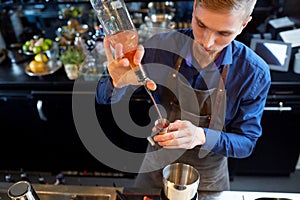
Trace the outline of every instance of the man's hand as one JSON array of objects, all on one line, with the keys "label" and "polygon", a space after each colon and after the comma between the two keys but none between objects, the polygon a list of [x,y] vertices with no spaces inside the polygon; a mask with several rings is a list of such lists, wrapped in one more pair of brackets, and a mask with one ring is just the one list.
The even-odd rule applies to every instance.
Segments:
[{"label": "man's hand", "polygon": [[[115,45],[114,54],[111,49],[111,45],[109,39],[105,38],[104,39],[104,49],[106,54],[108,65],[108,70],[111,77],[112,78],[114,87],[120,88],[131,84],[134,85],[141,85],[141,83],[137,81],[136,75],[135,74],[133,70],[131,69],[129,61],[127,58],[123,58],[124,54],[123,53],[123,45],[119,43]],[[141,60],[144,54],[144,49],[140,44],[137,49],[137,51],[134,57],[134,61],[136,65],[140,65]]]},{"label": "man's hand", "polygon": [[191,149],[198,145],[203,145],[206,141],[206,137],[203,128],[195,126],[191,122],[183,120],[177,120],[173,123],[170,123],[169,127],[168,128],[168,132],[164,134],[159,134],[154,137],[154,141],[158,142],[159,145],[165,148],[172,149],[176,149],[180,148],[185,149]]},{"label": "man's hand", "polygon": [[[144,84],[142,82],[138,82],[135,72],[131,69],[129,61],[127,58],[124,58],[123,48],[123,44],[119,43],[115,45],[114,54],[111,49],[111,44],[109,40],[110,39],[104,38],[104,48],[107,59],[108,65],[108,70],[114,87],[120,88],[124,87],[128,85],[140,85]],[[144,55],[144,48],[142,45],[138,45],[133,60],[135,66],[140,66],[141,68],[141,61]],[[146,87],[152,91],[156,90],[156,86],[155,82],[150,79],[146,79]]]}]

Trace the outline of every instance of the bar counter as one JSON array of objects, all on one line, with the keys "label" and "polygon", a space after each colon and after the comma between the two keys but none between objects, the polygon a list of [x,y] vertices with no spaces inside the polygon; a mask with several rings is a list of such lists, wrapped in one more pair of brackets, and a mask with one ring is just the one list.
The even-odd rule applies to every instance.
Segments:
[{"label": "bar counter", "polygon": [[[33,187],[42,200],[45,199],[53,199],[57,200],[64,199],[77,199],[76,196],[85,199],[83,196],[90,197],[94,197],[90,199],[101,200],[101,199],[114,200],[121,200],[120,196],[116,195],[116,190],[120,191],[124,199],[131,200],[142,200],[145,195],[153,200],[160,200],[160,195],[161,189],[150,189],[128,188],[112,187],[90,186],[83,186],[61,185],[49,185],[33,184]],[[300,193],[284,193],[260,192],[238,191],[209,192],[200,191],[202,192],[198,192],[198,200],[254,200],[258,199],[263,200],[300,200]],[[0,196],[2,200],[9,200],[6,193],[8,189],[12,183],[0,182]]]}]

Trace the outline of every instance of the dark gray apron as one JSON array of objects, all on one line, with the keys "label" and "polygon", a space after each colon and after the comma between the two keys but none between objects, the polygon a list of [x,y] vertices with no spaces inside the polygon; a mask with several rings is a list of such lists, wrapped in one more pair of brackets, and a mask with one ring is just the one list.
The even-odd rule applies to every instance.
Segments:
[{"label": "dark gray apron", "polygon": [[[202,90],[194,89],[179,78],[178,79],[176,74],[179,71],[182,60],[179,56],[175,67],[176,73],[171,75],[172,77],[177,79],[176,90],[177,88],[177,96],[179,100],[180,106],[174,102],[170,102],[171,106],[170,111],[168,118],[172,123],[175,119],[188,120],[197,126],[209,128],[215,130],[223,130],[224,126],[226,106],[226,97],[225,84],[228,70],[228,66],[225,65],[219,79],[219,87],[206,90]],[[229,179],[227,163],[227,158],[221,155],[218,155],[211,152],[202,150],[198,147],[190,150],[185,150],[182,156],[181,156],[174,162],[180,162],[188,164],[194,167],[199,171],[200,179],[199,190],[210,191],[220,191],[229,190]],[[161,171],[157,170],[156,172],[141,174],[138,175],[135,186],[156,187],[162,187],[162,178]],[[146,157],[141,167],[148,167],[153,164],[155,159],[157,163],[160,158],[150,157]],[[191,102],[191,99],[194,95],[197,99],[198,106]],[[157,150],[157,147],[149,147],[147,151],[152,151]]]}]

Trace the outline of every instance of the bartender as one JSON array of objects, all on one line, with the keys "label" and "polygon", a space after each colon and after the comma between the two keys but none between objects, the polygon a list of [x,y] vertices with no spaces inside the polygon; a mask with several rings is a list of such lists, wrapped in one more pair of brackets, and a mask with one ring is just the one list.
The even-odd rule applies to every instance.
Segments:
[{"label": "bartender", "polygon": [[[136,187],[147,187],[162,188],[162,167],[173,162],[181,162],[191,165],[197,169],[200,175],[199,190],[212,191],[230,190],[227,157],[240,158],[248,157],[252,152],[258,139],[262,133],[262,128],[260,123],[268,91],[271,83],[268,65],[256,54],[249,48],[235,39],[252,19],[251,14],[257,0],[195,0],[193,5],[192,28],[177,30],[157,35],[138,47],[134,60],[136,65],[142,64],[153,77],[165,80],[165,85],[157,84],[157,88],[153,93],[160,104],[164,106],[170,124],[167,133],[155,135],[154,140],[158,145],[148,147],[147,151],[157,153],[147,153],[136,180]],[[139,85],[126,57],[122,59],[122,45],[117,45],[113,54],[110,48],[109,40],[105,39],[104,44],[108,62],[108,69],[110,77],[99,81],[96,96],[97,103],[108,104],[120,100],[125,92],[129,85]],[[153,84],[150,80],[149,89],[154,90]],[[171,70],[165,73],[165,66]],[[173,158],[171,154],[177,154]],[[157,83],[157,79],[152,79]]]}]

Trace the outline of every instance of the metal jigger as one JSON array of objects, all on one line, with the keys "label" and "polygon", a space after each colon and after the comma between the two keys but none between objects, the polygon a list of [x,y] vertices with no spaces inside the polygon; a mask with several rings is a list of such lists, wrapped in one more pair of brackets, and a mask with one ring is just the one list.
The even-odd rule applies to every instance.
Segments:
[{"label": "metal jigger", "polygon": [[153,138],[155,135],[159,134],[163,134],[167,132],[168,131],[168,127],[170,123],[169,120],[168,120],[164,118],[160,119],[159,119],[155,121],[155,127],[157,128],[157,132],[151,134],[151,136],[148,136],[147,139],[151,145],[151,146],[155,146],[156,143],[155,142]]}]

